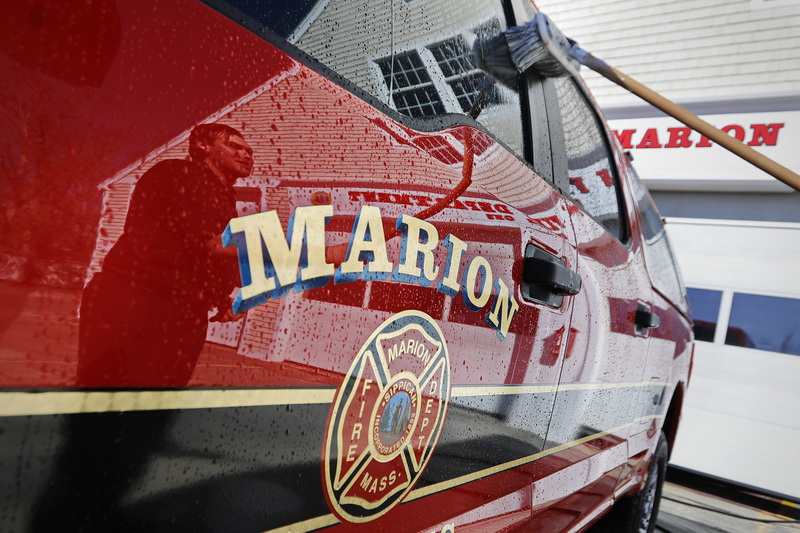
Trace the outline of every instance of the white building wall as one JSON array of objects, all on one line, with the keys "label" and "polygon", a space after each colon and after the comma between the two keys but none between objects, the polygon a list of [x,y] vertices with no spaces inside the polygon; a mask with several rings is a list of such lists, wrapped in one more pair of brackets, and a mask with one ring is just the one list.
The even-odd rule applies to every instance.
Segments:
[{"label": "white building wall", "polygon": [[800,262],[800,224],[703,220],[697,219],[669,219],[667,229],[688,286],[723,292],[713,342],[696,342],[692,376],[685,400],[680,430],[671,458],[671,464],[769,491],[800,501],[800,461],[793,460],[800,438],[800,417],[796,408],[800,403],[800,356],[725,344],[733,292],[800,299],[800,276],[796,267]]},{"label": "white building wall", "polygon": [[[536,0],[536,5],[549,16],[564,33],[596,56],[674,101],[683,102],[740,98],[745,96],[800,95],[800,0],[674,0],[667,2],[648,0]],[[639,99],[584,67],[582,73],[601,106],[605,108],[641,104]]]}]

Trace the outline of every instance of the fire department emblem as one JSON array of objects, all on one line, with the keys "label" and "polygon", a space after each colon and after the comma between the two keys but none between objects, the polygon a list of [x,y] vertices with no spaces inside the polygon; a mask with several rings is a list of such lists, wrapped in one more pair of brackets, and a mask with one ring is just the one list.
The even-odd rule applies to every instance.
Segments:
[{"label": "fire department emblem", "polygon": [[405,311],[386,320],[369,338],[359,351],[335,397],[325,442],[323,466],[327,498],[334,513],[344,521],[365,522],[378,518],[400,502],[412,488],[429,461],[442,429],[450,394],[449,356],[442,332],[432,318],[420,311]]}]

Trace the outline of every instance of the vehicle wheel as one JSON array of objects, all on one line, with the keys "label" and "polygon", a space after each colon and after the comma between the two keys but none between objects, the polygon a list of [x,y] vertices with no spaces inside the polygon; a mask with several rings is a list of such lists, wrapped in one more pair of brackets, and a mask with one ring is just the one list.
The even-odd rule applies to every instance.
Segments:
[{"label": "vehicle wheel", "polygon": [[668,444],[665,436],[662,432],[649,466],[648,475],[643,488],[638,494],[621,499],[617,502],[609,513],[592,529],[592,533],[654,533],[662,489],[665,478],[668,459]]}]

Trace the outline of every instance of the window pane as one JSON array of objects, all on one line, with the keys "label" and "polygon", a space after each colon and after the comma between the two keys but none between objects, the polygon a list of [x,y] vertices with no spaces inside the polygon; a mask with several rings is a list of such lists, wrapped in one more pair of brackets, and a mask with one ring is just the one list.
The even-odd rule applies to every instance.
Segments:
[{"label": "window pane", "polygon": [[[486,87],[486,77],[482,72],[452,81],[450,84],[462,110],[466,113],[471,108],[482,88]],[[496,85],[490,85],[488,91],[488,95],[485,101],[487,105],[501,103],[501,96]]]},{"label": "window pane", "polygon": [[570,197],[613,235],[622,241],[625,237],[624,226],[621,219],[616,175],[607,140],[592,109],[573,79],[568,77],[554,79],[559,102],[567,152],[570,189]]},{"label": "window pane", "polygon": [[734,296],[726,339],[726,344],[796,355],[800,355],[800,299],[744,294],[735,294]]},{"label": "window pane", "polygon": [[405,88],[430,82],[430,78],[419,55],[415,52],[406,53],[406,54],[395,56],[393,65],[391,59],[386,59],[378,61],[387,87],[393,87],[393,89]]},{"label": "window pane", "polygon": [[436,92],[431,86],[419,88],[411,91],[394,94],[394,100],[397,110],[407,115],[414,117],[418,117],[429,116],[444,113],[444,108],[440,101]]},{"label": "window pane", "polygon": [[285,38],[290,36],[300,24],[311,12],[317,3],[317,0],[233,0],[228,2],[235,6],[238,10],[269,28],[280,36]]},{"label": "window pane", "polygon": [[458,37],[444,42],[430,48],[432,53],[443,73],[447,77],[457,76],[476,68],[471,58],[471,54],[463,37]]},{"label": "window pane", "polygon": [[694,329],[696,340],[709,342],[713,342],[716,330],[721,299],[723,295],[721,291],[690,288],[687,290],[691,306],[692,316],[695,324]]}]

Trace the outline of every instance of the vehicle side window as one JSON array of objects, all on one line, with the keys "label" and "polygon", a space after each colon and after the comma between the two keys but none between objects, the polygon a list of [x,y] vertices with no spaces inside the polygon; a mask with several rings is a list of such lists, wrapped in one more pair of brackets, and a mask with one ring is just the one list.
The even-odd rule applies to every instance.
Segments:
[{"label": "vehicle side window", "polygon": [[451,114],[466,114],[482,91],[486,95],[484,107],[477,120],[519,156],[524,157],[521,105],[517,89],[493,83],[473,62],[471,49],[477,39],[486,39],[503,31],[506,26],[502,0],[453,0],[398,2],[376,2],[372,0],[332,0],[287,2],[283,0],[229,0],[223,2],[276,33],[364,91],[401,113],[413,118],[428,118]]},{"label": "vehicle side window", "polygon": [[554,80],[565,141],[567,156],[569,188],[568,193],[572,200],[620,241],[625,241],[627,237],[626,226],[623,218],[618,188],[618,179],[609,144],[598,119],[590,104],[572,77],[562,77]]},{"label": "vehicle side window", "polygon": [[716,331],[722,295],[722,291],[703,289],[689,288],[687,290],[691,307],[691,312],[694,323],[695,338],[699,341],[713,342]]},{"label": "vehicle side window", "polygon": [[725,344],[796,355],[800,355],[800,328],[797,321],[800,316],[800,299],[739,293],[735,293],[733,299]]},{"label": "vehicle side window", "polygon": [[635,197],[641,225],[641,229],[644,240],[648,269],[654,286],[665,295],[674,303],[686,307],[685,292],[678,264],[675,258],[672,247],[666,232],[664,220],[649,192],[642,182],[632,166],[628,165],[627,170]]}]

